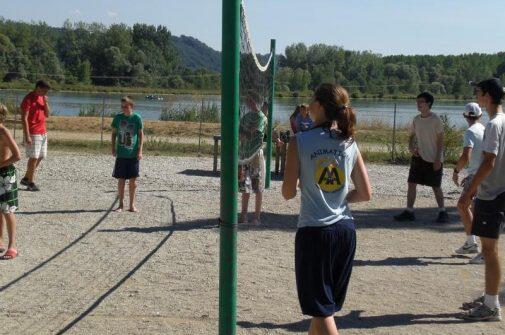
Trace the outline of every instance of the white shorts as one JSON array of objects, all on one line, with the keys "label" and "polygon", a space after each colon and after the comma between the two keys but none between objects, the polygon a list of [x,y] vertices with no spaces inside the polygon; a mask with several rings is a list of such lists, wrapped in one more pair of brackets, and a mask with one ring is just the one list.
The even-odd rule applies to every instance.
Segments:
[{"label": "white shorts", "polygon": [[26,154],[28,158],[33,158],[37,159],[39,158],[43,158],[47,156],[47,134],[37,134],[35,135],[30,135],[32,142],[32,144],[26,144]]}]

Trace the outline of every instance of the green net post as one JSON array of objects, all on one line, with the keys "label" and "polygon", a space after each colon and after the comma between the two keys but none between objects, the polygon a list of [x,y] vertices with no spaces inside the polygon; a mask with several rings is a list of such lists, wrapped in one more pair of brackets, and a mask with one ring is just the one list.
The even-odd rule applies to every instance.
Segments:
[{"label": "green net post", "polygon": [[239,81],[240,59],[240,0],[222,0],[222,36],[221,111],[221,134],[222,138],[221,155],[221,173],[220,216],[221,220],[220,231],[220,268],[219,291],[219,335],[236,335],[236,301],[237,279],[237,208],[238,186],[238,137],[239,115]]},{"label": "green net post", "polygon": [[266,173],[265,188],[269,188],[271,179],[271,168],[272,146],[273,110],[274,103],[275,85],[275,68],[276,66],[275,59],[276,40],[271,38],[271,48],[270,46],[272,57],[270,67],[271,74],[270,79],[270,97],[269,102],[268,123],[267,136],[266,159]]}]

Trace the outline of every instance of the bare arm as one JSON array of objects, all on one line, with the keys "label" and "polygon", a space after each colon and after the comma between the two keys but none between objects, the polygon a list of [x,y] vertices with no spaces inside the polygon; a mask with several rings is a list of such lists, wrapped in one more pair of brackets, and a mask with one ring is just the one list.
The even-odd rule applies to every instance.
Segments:
[{"label": "bare arm", "polygon": [[409,145],[409,150],[411,154],[415,156],[419,156],[418,150],[415,146],[415,133],[411,132],[409,135],[408,143]]},{"label": "bare arm", "polygon": [[444,136],[443,132],[438,134],[437,133],[436,144],[436,154],[434,164],[434,170],[437,171],[441,168],[442,156],[444,141]]},{"label": "bare arm", "polygon": [[44,103],[45,101],[44,109],[44,113],[46,118],[48,118],[50,116],[51,112],[50,105],[49,107],[48,97],[46,96],[44,96]]},{"label": "bare arm", "polygon": [[361,153],[358,152],[358,156],[354,167],[351,173],[351,179],[353,182],[355,188],[348,193],[346,199],[349,203],[365,201],[370,201],[372,192],[368,175],[366,167],[362,158]]},{"label": "bare arm", "polygon": [[15,141],[8,130],[2,124],[0,127],[0,136],[3,140],[4,142],[10,150],[11,154],[6,160],[2,161],[0,161],[0,167],[5,167],[10,165],[20,160],[21,158],[20,150]]},{"label": "bare arm", "polygon": [[139,144],[137,156],[137,159],[140,160],[142,159],[143,145],[144,139],[144,135],[143,130],[142,128],[138,130],[138,136]]},{"label": "bare arm", "polygon": [[467,165],[471,157],[472,147],[464,147],[463,151],[460,157],[459,158],[455,168],[453,172],[453,180],[456,185],[459,186],[458,175],[461,170]]},{"label": "bare arm", "polygon": [[482,182],[492,171],[495,165],[496,155],[488,152],[483,152],[483,160],[473,178],[472,179],[470,186],[467,193],[473,196],[477,191],[478,187]]},{"label": "bare arm", "polygon": [[299,169],[298,152],[297,147],[296,138],[291,138],[289,143],[288,148],[286,155],[286,162],[283,181],[282,188],[282,194],[285,200],[293,199],[296,195],[297,182],[299,177]]},{"label": "bare arm", "polygon": [[22,123],[24,138],[24,142],[30,144],[32,143],[31,139],[28,124],[28,114],[29,114],[28,110],[26,110],[22,108]]}]

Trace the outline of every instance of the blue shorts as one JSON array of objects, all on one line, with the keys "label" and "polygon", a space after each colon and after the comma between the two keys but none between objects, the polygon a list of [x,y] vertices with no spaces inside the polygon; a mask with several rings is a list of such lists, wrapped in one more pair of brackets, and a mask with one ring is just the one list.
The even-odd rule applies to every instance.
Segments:
[{"label": "blue shorts", "polygon": [[139,177],[139,160],[135,158],[123,158],[117,157],[116,160],[113,173],[113,177],[119,179],[128,179],[135,178]]},{"label": "blue shorts", "polygon": [[321,227],[307,227],[299,228],[296,234],[295,247],[295,263],[296,281],[299,301],[303,314],[315,317],[329,317],[341,309],[345,300],[347,289],[352,270],[356,246],[356,236],[354,220],[350,219],[345,219],[329,226]]}]

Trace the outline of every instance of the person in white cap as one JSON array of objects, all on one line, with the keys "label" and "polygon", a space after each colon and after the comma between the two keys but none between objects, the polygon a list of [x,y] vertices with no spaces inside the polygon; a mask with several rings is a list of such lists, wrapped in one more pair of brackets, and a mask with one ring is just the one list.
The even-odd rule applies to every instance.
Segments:
[{"label": "person in white cap", "polygon": [[[467,104],[463,115],[467,122],[469,127],[464,133],[463,142],[463,151],[454,169],[453,175],[452,179],[457,186],[463,186],[462,194],[467,191],[473,177],[481,162],[482,154],[482,145],[485,127],[480,122],[482,111],[477,103],[472,102]],[[474,258],[470,260],[470,264],[483,264],[484,262],[482,255],[479,251],[476,236],[471,233],[473,217],[471,206],[464,208],[458,208],[459,213],[466,233],[466,240],[464,244],[454,252],[457,254],[477,254]],[[460,173],[462,177],[460,180]]]}]

